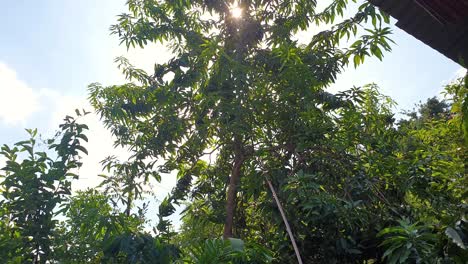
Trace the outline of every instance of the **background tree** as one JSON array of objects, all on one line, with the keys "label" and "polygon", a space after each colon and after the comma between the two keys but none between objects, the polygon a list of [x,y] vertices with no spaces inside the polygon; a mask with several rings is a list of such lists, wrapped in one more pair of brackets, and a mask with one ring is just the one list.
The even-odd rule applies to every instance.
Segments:
[{"label": "background tree", "polygon": [[108,195],[100,193],[93,188],[83,192],[79,192],[70,200],[69,209],[66,214],[66,220],[62,222],[59,230],[56,234],[57,244],[55,259],[61,263],[172,263],[179,257],[179,251],[175,246],[165,243],[161,239],[150,234],[146,229],[145,210],[140,210],[138,214],[127,215],[126,208],[112,207],[113,203]]},{"label": "background tree", "polygon": [[110,197],[110,201],[113,203],[114,207],[123,206],[125,207],[125,215],[130,216],[135,200],[141,200],[144,194],[150,194],[151,192],[144,190],[144,186],[149,183],[150,177],[160,181],[161,177],[158,172],[153,170],[154,162],[146,162],[133,156],[126,162],[119,162],[115,156],[109,156],[101,162],[105,170],[112,174],[110,175],[100,174],[103,180],[98,187],[103,187],[105,193]]},{"label": "background tree", "polygon": [[[462,106],[467,94],[467,90],[463,83],[463,79],[459,79],[445,87],[446,103],[435,98],[428,99],[426,103],[419,106],[420,115],[414,116],[400,124],[399,130],[402,134],[400,145],[400,157],[407,162],[409,174],[402,185],[406,187],[405,201],[408,205],[408,211],[414,222],[419,222],[432,226],[433,232],[438,234],[439,242],[435,243],[430,258],[443,254],[457,263],[462,263],[468,259],[468,255],[464,249],[466,241],[466,231],[462,231],[467,225],[465,218],[468,211],[466,207],[468,196],[466,189],[468,182],[466,170],[467,162],[466,155],[467,151],[463,133],[463,110]],[[439,107],[440,105],[449,107]]]},{"label": "background tree", "polygon": [[110,198],[94,189],[77,192],[68,203],[64,221],[60,222],[59,228],[55,234],[57,241],[57,248],[55,258],[62,263],[100,263],[103,258],[105,245],[113,238],[127,232],[138,232],[143,230],[143,226],[144,220],[137,216],[128,216],[111,206]]}]

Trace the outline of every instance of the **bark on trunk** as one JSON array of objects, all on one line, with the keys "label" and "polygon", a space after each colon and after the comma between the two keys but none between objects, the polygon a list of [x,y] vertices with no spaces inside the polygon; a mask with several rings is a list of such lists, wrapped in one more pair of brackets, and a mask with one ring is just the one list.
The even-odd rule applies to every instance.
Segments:
[{"label": "bark on trunk", "polygon": [[233,236],[233,225],[236,206],[237,186],[240,177],[242,162],[243,164],[243,158],[237,153],[234,162],[228,187],[226,205],[226,218],[224,227],[223,238],[225,239],[229,238]]},{"label": "bark on trunk", "polygon": [[127,204],[126,208],[125,213],[127,217],[130,216],[131,211],[132,199],[132,193],[129,193],[127,199]]}]

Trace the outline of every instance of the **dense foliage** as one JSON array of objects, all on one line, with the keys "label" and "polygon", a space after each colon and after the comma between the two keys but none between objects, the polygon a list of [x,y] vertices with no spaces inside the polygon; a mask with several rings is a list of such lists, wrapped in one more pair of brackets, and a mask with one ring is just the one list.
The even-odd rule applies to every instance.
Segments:
[{"label": "dense foliage", "polygon": [[[112,156],[101,162],[106,174],[97,188],[71,194],[71,179],[77,179],[81,153],[88,153],[82,145],[87,127],[68,115],[55,138],[43,143],[48,151],[36,150],[37,131],[28,129],[32,139],[16,143],[14,147],[3,146],[0,154],[8,160],[0,175],[0,258],[9,263],[295,263],[298,258],[305,263],[465,263],[468,259],[468,180],[466,171],[467,155],[468,78],[457,80],[445,87],[445,99],[431,98],[396,121],[393,101],[379,92],[377,85],[371,84],[332,94],[325,90],[351,61],[357,68],[368,55],[382,59],[382,49],[390,51],[388,17],[366,1],[358,5],[353,14],[346,0],[333,0],[324,10],[318,10],[316,1],[242,0],[238,1],[181,0],[177,1],[128,0],[129,14],[122,14],[111,30],[129,47],[137,45],[143,47],[149,42],[160,42],[172,48],[174,58],[163,64],[156,64],[152,74],[134,67],[124,58],[116,59],[130,83],[106,87],[90,84],[90,101],[116,139],[115,144],[130,149],[130,158],[123,162]],[[169,172],[177,172],[177,183],[168,197],[161,202],[157,215],[149,215],[147,205],[148,183],[167,177]],[[305,44],[296,40],[297,31],[312,29],[315,25],[329,25],[328,30],[312,34]],[[168,219],[178,206],[184,207],[180,228],[175,228]],[[294,238],[300,256],[295,254],[290,236]]]}]

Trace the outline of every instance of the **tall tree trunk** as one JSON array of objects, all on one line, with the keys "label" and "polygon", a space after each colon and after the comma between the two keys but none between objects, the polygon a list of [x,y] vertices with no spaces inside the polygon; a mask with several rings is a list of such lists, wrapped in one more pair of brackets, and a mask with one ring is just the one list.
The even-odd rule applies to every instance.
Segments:
[{"label": "tall tree trunk", "polygon": [[[135,177],[126,170],[126,176],[128,177],[126,181],[128,186],[129,186],[129,189],[127,193],[126,201],[126,205],[125,214],[127,217],[130,216],[133,200],[133,193],[135,188],[134,183],[135,185]],[[125,192],[122,194],[125,195]]]},{"label": "tall tree trunk", "polygon": [[239,181],[242,166],[244,159],[240,153],[236,153],[232,170],[228,187],[226,205],[226,218],[224,227],[223,238],[225,239],[229,238],[233,236],[233,227],[235,211],[236,207],[237,185]]},{"label": "tall tree trunk", "polygon": [[130,216],[131,210],[131,206],[133,201],[132,200],[132,195],[133,195],[131,191],[128,195],[127,199],[127,203],[125,211],[125,215],[128,217]]}]

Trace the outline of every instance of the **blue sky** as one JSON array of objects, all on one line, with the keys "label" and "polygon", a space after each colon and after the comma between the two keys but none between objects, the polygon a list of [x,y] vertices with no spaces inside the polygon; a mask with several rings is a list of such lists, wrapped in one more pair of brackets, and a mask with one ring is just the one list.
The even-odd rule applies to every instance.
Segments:
[{"label": "blue sky", "polygon": [[[116,22],[116,15],[125,11],[124,0],[84,0],[76,1],[54,0],[20,0],[10,1],[4,0],[0,5],[0,144],[13,143],[25,137],[24,128],[37,128],[44,133],[51,133],[56,127],[62,117],[77,107],[86,106],[87,85],[93,82],[100,82],[104,84],[113,84],[124,81],[113,63],[114,58],[120,55],[126,55],[135,65],[151,70],[153,62],[166,60],[171,56],[161,46],[153,45],[144,50],[133,50],[127,53],[124,47],[119,47],[117,37],[109,35],[109,26]],[[399,104],[398,109],[408,109],[421,100],[437,95],[443,84],[454,78],[456,74],[461,72],[461,67],[439,53],[394,26],[392,39],[396,42],[391,53],[386,53],[383,62],[371,58],[357,69],[351,67],[341,75],[331,89],[340,90],[373,82],[379,85],[383,93],[392,97]],[[85,166],[82,170],[84,177],[77,186],[81,188],[91,186],[96,183],[96,176],[99,172],[99,161],[107,155],[118,153],[125,157],[125,150],[112,150],[112,141],[109,134],[101,127],[95,115],[87,118],[92,130],[89,147],[90,155],[85,161]],[[165,193],[174,182],[173,177],[154,187]]]}]

